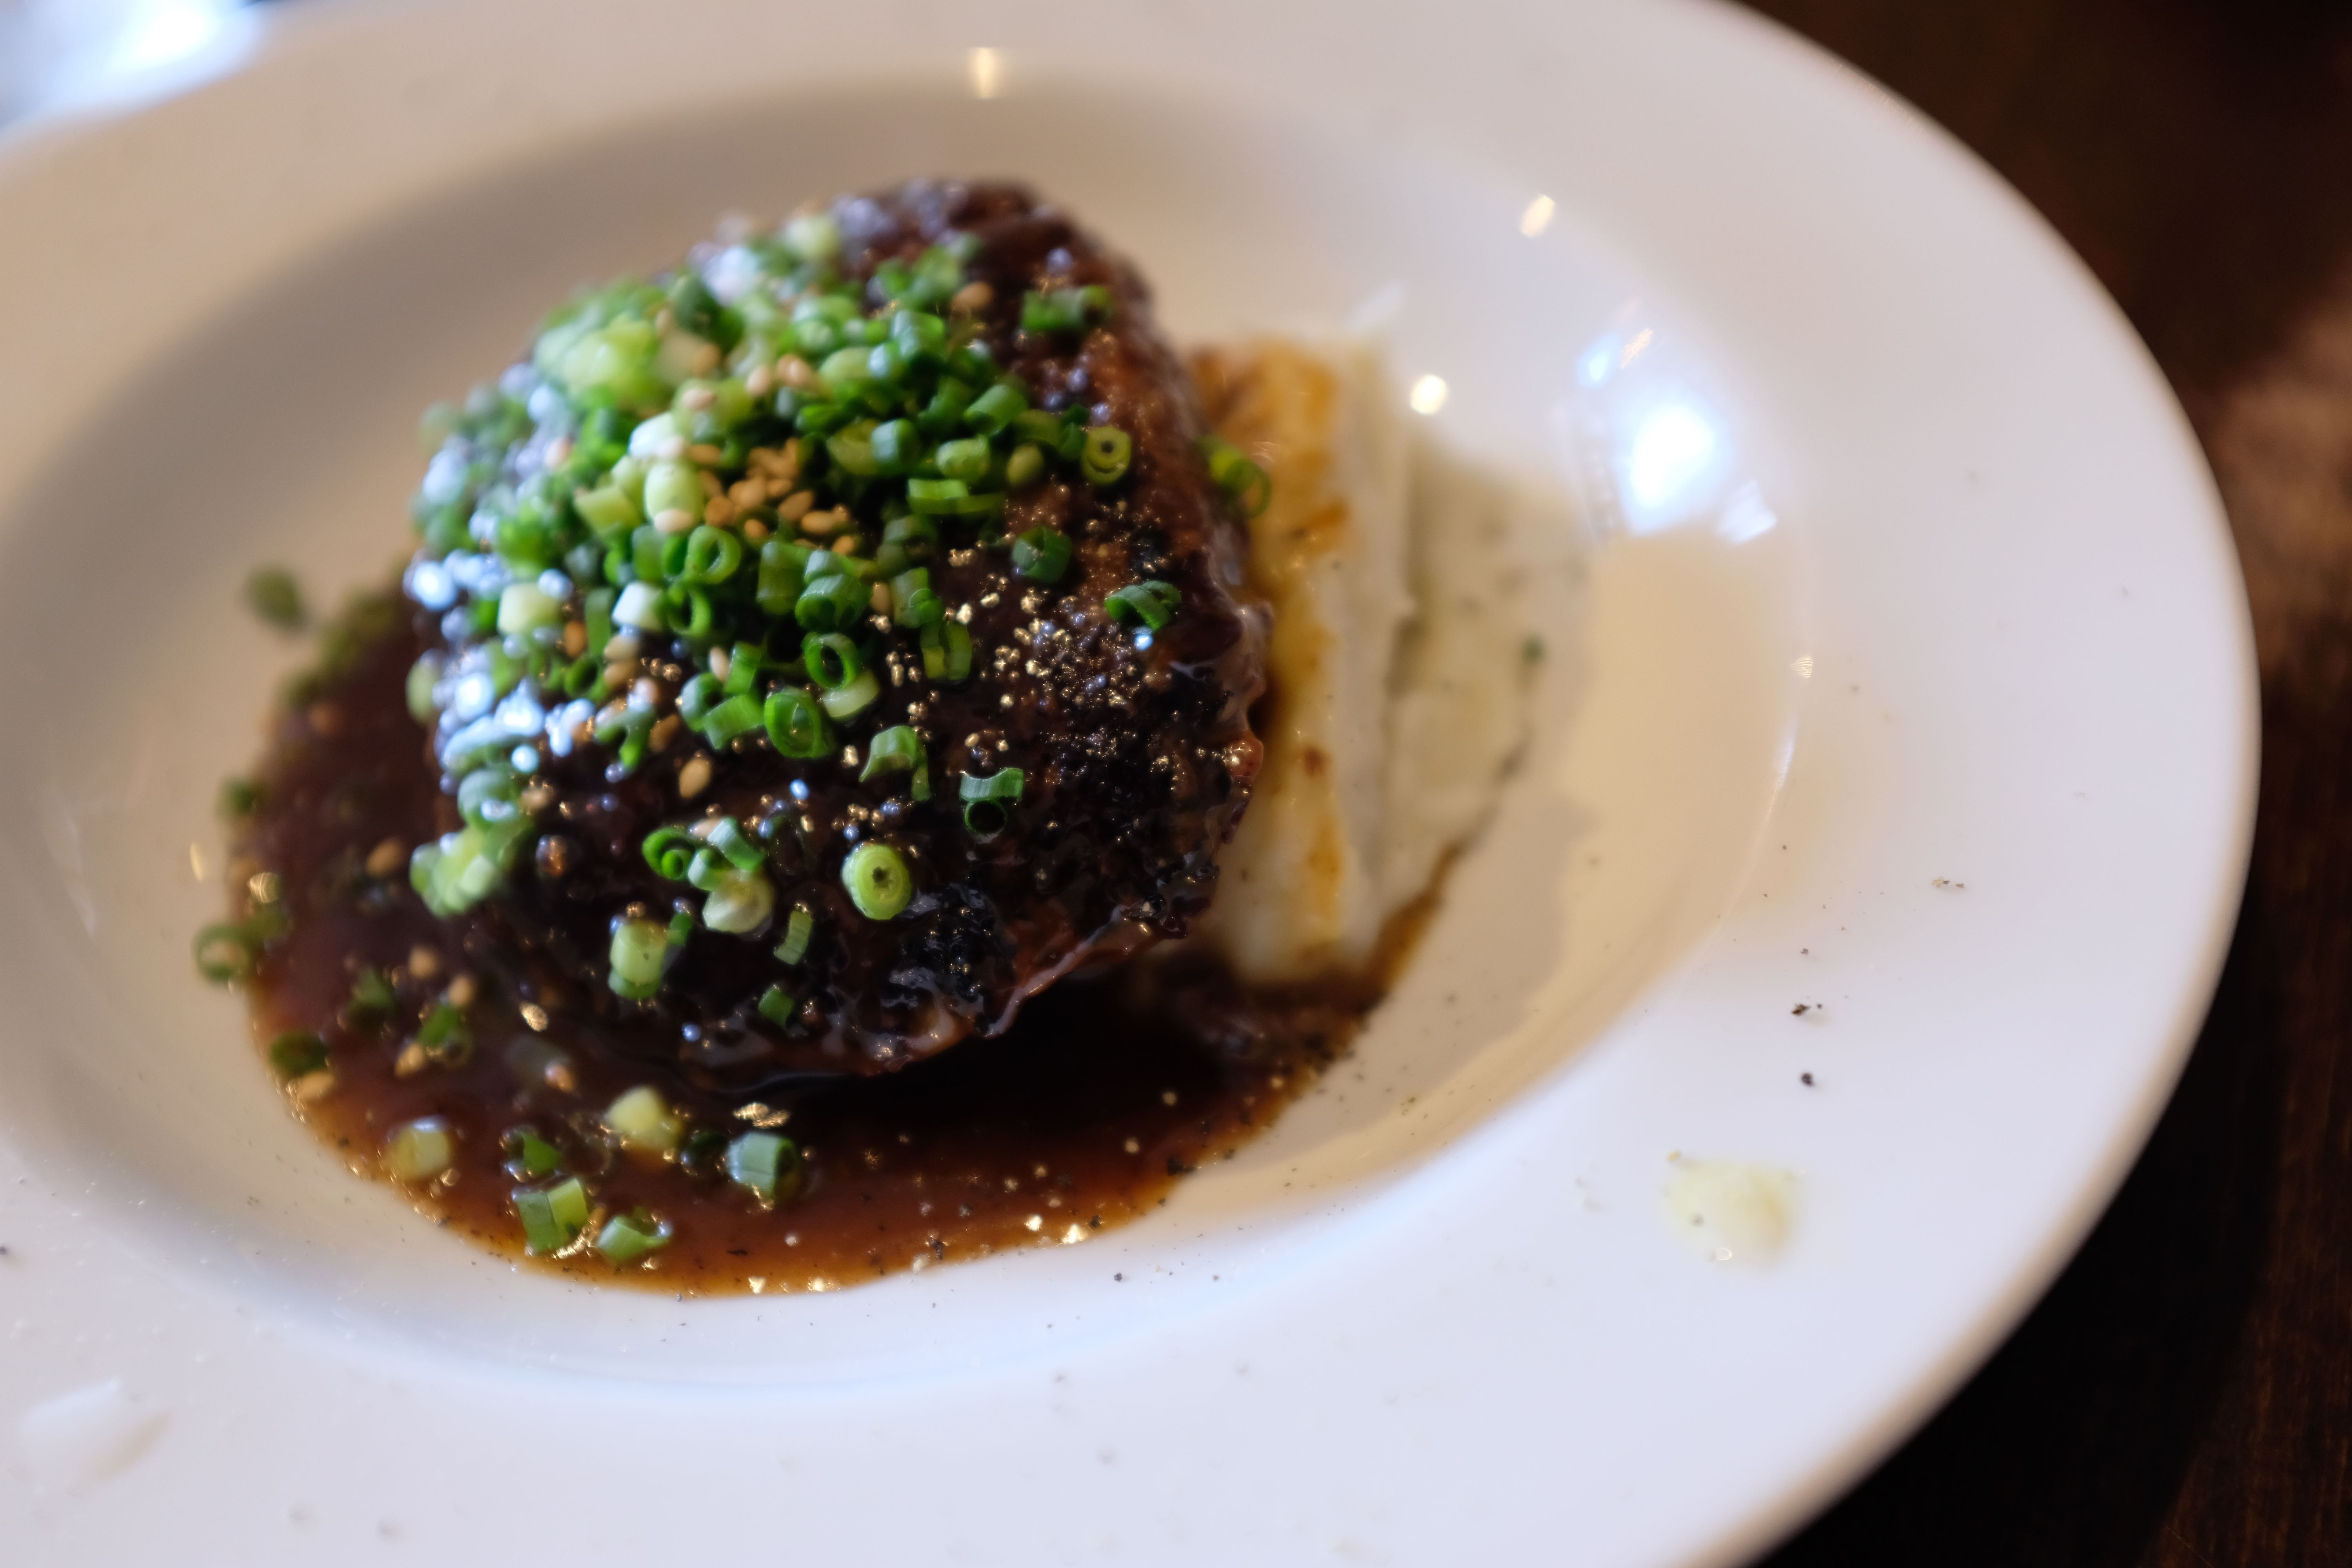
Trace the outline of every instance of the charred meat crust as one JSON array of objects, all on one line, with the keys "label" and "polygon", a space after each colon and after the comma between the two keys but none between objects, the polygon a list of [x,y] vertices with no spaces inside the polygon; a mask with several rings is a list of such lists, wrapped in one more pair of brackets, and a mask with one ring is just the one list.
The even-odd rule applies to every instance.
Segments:
[{"label": "charred meat crust", "polygon": [[[979,242],[967,270],[992,296],[978,312],[986,342],[1042,405],[1121,427],[1134,443],[1129,476],[1106,489],[1058,476],[1011,500],[1007,532],[1052,524],[1076,543],[1073,569],[1050,587],[1013,576],[1005,557],[957,538],[931,564],[932,584],[949,606],[970,605],[973,673],[962,685],[926,682],[919,664],[889,660],[877,723],[913,725],[942,778],[1020,766],[1028,784],[1007,832],[983,842],[963,829],[951,787],[918,805],[840,758],[788,762],[755,737],[714,757],[709,787],[682,803],[677,773],[699,742],[629,777],[608,781],[604,749],[590,744],[548,765],[537,872],[459,920],[467,950],[556,1016],[593,1014],[599,1032],[646,1063],[671,1063],[705,1088],[749,1089],[797,1072],[884,1072],[1011,1023],[1024,1001],[1073,969],[1181,934],[1215,889],[1216,856],[1239,822],[1262,752],[1246,716],[1263,686],[1261,620],[1236,598],[1245,552],[1241,525],[1197,452],[1204,426],[1181,363],[1156,332],[1143,281],[1054,208],[1015,185],[920,183],[835,204],[848,271],[860,279],[959,232]],[[624,1001],[600,983],[613,919],[626,909],[666,919],[678,889],[649,870],[638,847],[655,828],[707,812],[767,825],[781,910],[805,904],[817,917],[807,955],[787,973],[771,952],[776,939],[697,932],[654,1001]],[[915,898],[894,921],[860,915],[839,879],[848,849],[877,837],[898,850],[914,874]],[[1075,338],[1023,332],[1023,293],[1087,284],[1108,286],[1118,302],[1108,321]],[[1145,577],[1181,590],[1181,614],[1145,639],[1105,616],[1105,595]],[[674,694],[695,668],[683,646],[649,660],[649,673]],[[762,991],[781,979],[799,1005],[782,1030],[756,1012]]]}]

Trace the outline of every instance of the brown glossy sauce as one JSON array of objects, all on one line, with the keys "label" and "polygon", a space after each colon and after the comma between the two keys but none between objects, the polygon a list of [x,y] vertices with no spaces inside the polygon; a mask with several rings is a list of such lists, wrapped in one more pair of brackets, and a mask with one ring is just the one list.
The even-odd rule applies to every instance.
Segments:
[{"label": "brown glossy sauce", "polygon": [[[525,1124],[562,1151],[565,1171],[583,1178],[601,1215],[646,1207],[674,1226],[674,1239],[646,1258],[617,1268],[584,1246],[529,1266],[676,1292],[818,1290],[1007,1247],[1077,1243],[1156,1205],[1181,1173],[1234,1151],[1340,1052],[1378,994],[1372,984],[1249,993],[1204,956],[1186,953],[1062,983],[1031,1004],[1010,1030],[882,1077],[788,1079],[752,1096],[716,1093],[610,1048],[509,970],[480,924],[433,918],[407,886],[407,848],[435,831],[438,785],[402,690],[419,637],[402,628],[365,645],[342,670],[277,716],[261,770],[262,802],[239,836],[234,869],[240,900],[268,895],[288,917],[287,931],[265,952],[251,987],[256,1037],[266,1044],[286,1030],[315,1031],[329,1044],[328,1068],[289,1087],[299,1115],[362,1174],[376,1175],[390,1131],[418,1117],[442,1117],[457,1133],[456,1165],[442,1178],[409,1192],[421,1210],[499,1252],[524,1258],[501,1138]],[[616,1148],[600,1113],[625,1089],[650,1081],[698,1129],[731,1136],[752,1125],[774,1126],[802,1145],[807,1172],[798,1195],[769,1208],[730,1184],[711,1152],[660,1161]],[[426,1060],[414,1043],[421,1018],[457,986],[472,1047],[459,1060]],[[347,1016],[354,975],[368,967],[392,981],[398,1003],[380,1026]]]}]

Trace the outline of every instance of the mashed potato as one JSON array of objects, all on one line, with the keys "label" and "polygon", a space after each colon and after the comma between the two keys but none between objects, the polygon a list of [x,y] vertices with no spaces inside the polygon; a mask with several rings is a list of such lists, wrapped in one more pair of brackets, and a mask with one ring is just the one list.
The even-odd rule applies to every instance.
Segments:
[{"label": "mashed potato", "polygon": [[1193,367],[1213,424],[1273,475],[1272,501],[1251,526],[1251,577],[1276,616],[1266,666],[1273,692],[1255,725],[1267,749],[1250,808],[1223,859],[1218,900],[1198,930],[1247,980],[1276,983],[1364,969],[1393,916],[1430,889],[1445,858],[1477,828],[1524,731],[1523,629],[1507,566],[1511,505],[1504,495],[1409,431],[1374,351],[1360,342],[1265,339],[1200,353]]}]

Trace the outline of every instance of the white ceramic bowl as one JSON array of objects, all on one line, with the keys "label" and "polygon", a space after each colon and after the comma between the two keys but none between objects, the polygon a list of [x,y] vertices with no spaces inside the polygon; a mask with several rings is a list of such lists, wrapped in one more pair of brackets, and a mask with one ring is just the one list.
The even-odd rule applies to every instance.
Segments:
[{"label": "white ceramic bowl", "polygon": [[[2246,852],[2255,750],[2250,642],[2228,536],[2179,412],[2112,307],[2018,200],[1898,104],[1751,19],[1702,6],[844,8],[828,16],[721,5],[330,8],[285,16],[245,72],[137,116],[19,132],[0,164],[0,646],[16,677],[0,694],[0,1245],[11,1334],[0,1411],[16,1426],[0,1536],[42,1562],[142,1560],[188,1539],[244,1563],[341,1559],[372,1536],[466,1562],[541,1552],[814,1550],[837,1560],[1457,1561],[1500,1550],[1603,1564],[1727,1563],[1767,1544],[1916,1423],[2017,1320],[2097,1215],[2169,1092],[2225,946]],[[415,410],[500,366],[546,303],[582,279],[661,263],[716,216],[928,171],[1025,176],[1143,263],[1180,337],[1336,318],[1391,288],[1399,370],[1445,382],[1435,433],[1486,465],[1576,490],[1592,535],[1551,541],[1533,579],[1549,608],[1537,743],[1396,995],[1326,1089],[1150,1219],[1094,1240],[820,1296],[681,1301],[519,1276],[351,1177],[286,1116],[243,1046],[237,1005],[194,980],[187,939],[221,907],[214,783],[249,761],[268,683],[293,656],[237,608],[236,584],[261,559],[339,588],[381,580],[402,552]],[[1679,1236],[1693,1182],[1752,1170],[1750,1220]]]}]

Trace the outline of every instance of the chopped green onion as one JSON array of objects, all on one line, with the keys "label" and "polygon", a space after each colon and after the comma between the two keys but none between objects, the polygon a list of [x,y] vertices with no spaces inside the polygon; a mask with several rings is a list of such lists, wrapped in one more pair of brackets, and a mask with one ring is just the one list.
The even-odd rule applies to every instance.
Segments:
[{"label": "chopped green onion", "polygon": [[824,756],[832,750],[833,739],[823,710],[805,689],[788,685],[770,694],[764,705],[763,720],[769,738],[780,756],[803,760]]},{"label": "chopped green onion", "polygon": [[[919,434],[912,422],[902,418],[887,421],[877,426],[871,435],[870,445],[877,468],[883,474],[902,474],[920,461]],[[873,353],[878,357],[890,351],[887,348],[877,348]]]},{"label": "chopped green onion", "polygon": [[917,418],[918,428],[935,437],[955,428],[961,424],[973,398],[973,389],[962,380],[949,378],[942,380]]},{"label": "chopped green onion", "polygon": [[871,841],[858,845],[845,860],[841,879],[856,908],[869,920],[880,921],[892,920],[903,910],[913,896],[913,882],[910,870],[898,851],[884,844]]},{"label": "chopped green onion", "polygon": [[411,1184],[428,1183],[446,1172],[455,1161],[455,1137],[447,1122],[439,1117],[425,1117],[404,1124],[394,1130],[386,1142],[382,1163],[387,1174],[395,1181]]},{"label": "chopped green onion", "polygon": [[791,613],[803,588],[803,568],[813,553],[809,548],[781,537],[772,537],[761,547],[755,600],[760,610],[772,616]]},{"label": "chopped green onion", "polygon": [[1045,450],[1059,450],[1065,436],[1066,422],[1063,416],[1049,410],[1034,409],[1018,416],[1010,428],[1016,440],[1038,446]]},{"label": "chopped green onion", "polygon": [[704,586],[715,585],[729,579],[740,565],[743,551],[741,541],[734,532],[703,524],[693,529],[688,535],[683,566],[678,580]]},{"label": "chopped green onion", "polygon": [[541,628],[561,624],[564,606],[533,582],[509,583],[499,594],[497,630],[504,637],[522,636]]},{"label": "chopped green onion", "polygon": [[612,613],[614,621],[619,625],[640,630],[660,632],[667,629],[667,622],[663,607],[660,589],[649,583],[640,581],[628,584],[621,591]]},{"label": "chopped green onion", "polygon": [[627,490],[615,482],[596,489],[576,490],[572,497],[573,509],[599,537],[614,536],[635,528],[646,520]]},{"label": "chopped green onion", "polygon": [[569,1177],[546,1188],[516,1187],[510,1196],[524,1231],[527,1251],[533,1256],[546,1256],[569,1247],[587,1224],[590,1209],[586,1190],[578,1177]]},{"label": "chopped green onion", "polygon": [[662,926],[645,919],[631,919],[615,922],[610,946],[610,989],[631,1000],[646,1000],[656,994],[672,955],[668,931]]},{"label": "chopped green onion", "polygon": [[1124,622],[1140,622],[1147,630],[1157,632],[1168,623],[1181,602],[1181,590],[1164,581],[1151,579],[1114,591],[1105,601],[1105,610],[1113,619]]},{"label": "chopped green onion", "polygon": [[218,923],[201,930],[194,942],[195,963],[201,976],[215,984],[229,984],[250,976],[257,964],[261,943],[255,940],[244,923]]},{"label": "chopped green onion", "polygon": [[[714,620],[714,607],[706,591],[700,587],[676,583],[664,595],[665,612],[671,617],[671,628],[679,636],[693,643],[705,643],[709,640]],[[686,625],[677,625],[676,615],[681,608],[687,612]]]},{"label": "chopped green onion", "polygon": [[730,873],[731,868],[725,858],[706,847],[698,850],[689,867],[687,879],[691,886],[707,892],[717,889],[721,877]]},{"label": "chopped green onion", "polygon": [[799,1147],[789,1138],[772,1131],[756,1131],[739,1135],[727,1148],[727,1170],[731,1181],[768,1204],[790,1199],[801,1183],[803,1165]]},{"label": "chopped green onion", "polygon": [[604,1112],[604,1125],[628,1148],[665,1155],[675,1152],[684,1133],[684,1122],[654,1087],[641,1084],[624,1092]]},{"label": "chopped green onion", "polygon": [[766,925],[772,915],[775,899],[774,886],[762,870],[722,870],[713,880],[702,911],[703,925],[715,931],[729,934],[751,934]]},{"label": "chopped green onion", "polygon": [[1012,564],[1016,574],[1034,581],[1049,584],[1059,581],[1069,568],[1074,547],[1066,533],[1042,526],[1024,531],[1014,542],[1012,552]]},{"label": "chopped green onion", "polygon": [[762,723],[761,705],[752,696],[746,694],[730,697],[709,710],[701,722],[701,731],[714,750],[723,749],[737,737],[759,730]]},{"label": "chopped green onion", "polygon": [[1109,319],[1115,302],[1109,289],[1098,284],[1077,288],[1066,288],[1045,292],[1034,291],[1024,294],[1020,323],[1024,331],[1049,334],[1066,334],[1084,331],[1089,324]]},{"label": "chopped green onion", "polygon": [[819,688],[829,692],[851,685],[865,669],[865,662],[856,645],[847,636],[834,633],[807,635],[803,641],[803,661],[808,676]]},{"label": "chopped green onion", "polygon": [[792,1022],[795,1006],[795,999],[779,985],[770,984],[762,994],[758,1004],[758,1010],[762,1016],[781,1029],[788,1026]]},{"label": "chopped green onion", "polygon": [[291,1080],[320,1069],[328,1061],[328,1047],[322,1037],[314,1032],[290,1031],[278,1035],[267,1050],[269,1061],[281,1079]]},{"label": "chopped green onion", "polygon": [[372,966],[359,970],[344,1010],[346,1016],[354,1021],[380,1021],[390,1015],[396,1005],[396,993],[382,973]]},{"label": "chopped green onion", "polygon": [[1003,429],[1028,406],[1027,398],[1016,384],[1003,380],[990,387],[972,401],[963,416],[966,426],[982,437],[992,437]]},{"label": "chopped green onion", "polygon": [[241,820],[251,816],[258,807],[264,797],[264,789],[253,781],[232,778],[223,782],[218,797],[218,809],[221,816],[233,821]]},{"label": "chopped green onion", "polygon": [[814,932],[814,916],[806,905],[796,905],[788,921],[784,938],[775,950],[774,956],[786,965],[797,965],[806,954]]},{"label": "chopped green onion", "polygon": [[783,226],[780,237],[785,248],[800,260],[809,263],[820,263],[831,260],[840,250],[840,235],[836,222],[830,214],[815,213],[793,217]]},{"label": "chopped green onion", "polygon": [[768,662],[766,653],[759,645],[739,641],[734,646],[729,657],[728,672],[722,684],[729,695],[740,695],[753,692]]},{"label": "chopped green onion", "polygon": [[673,1234],[669,1225],[639,1209],[630,1214],[612,1216],[601,1229],[594,1243],[597,1251],[616,1267],[625,1265],[667,1244]]},{"label": "chopped green onion", "polygon": [[809,580],[793,605],[793,616],[808,633],[833,633],[855,625],[870,605],[870,590],[861,579],[848,573],[836,571]]},{"label": "chopped green onion", "polygon": [[690,863],[701,847],[701,841],[685,828],[667,825],[656,830],[643,841],[642,853],[648,866],[658,875],[669,880],[684,880]]},{"label": "chopped green onion", "polygon": [[416,1042],[436,1059],[449,1063],[459,1063],[470,1057],[474,1042],[462,1010],[450,1003],[437,1003],[426,1015],[416,1036]]},{"label": "chopped green onion", "polygon": [[1024,490],[1042,479],[1046,470],[1044,451],[1035,443],[1025,443],[1016,447],[1008,459],[1005,471],[1005,484],[1010,490]]},{"label": "chopped green onion", "polygon": [[442,658],[437,652],[428,651],[421,656],[412,667],[406,679],[404,695],[409,714],[420,723],[431,723],[438,714],[434,693],[444,667]]},{"label": "chopped green onion", "polygon": [[858,778],[860,783],[871,782],[877,774],[894,772],[908,772],[912,773],[914,799],[926,800],[929,793],[925,749],[912,727],[899,724],[877,732],[870,742],[866,760]]},{"label": "chopped green onion", "polygon": [[1200,447],[1207,459],[1212,480],[1239,504],[1245,518],[1255,518],[1264,511],[1271,499],[1271,482],[1265,471],[1235,447],[1217,437],[1203,437]]},{"label": "chopped green onion", "polygon": [[742,829],[732,816],[721,816],[709,831],[705,841],[710,848],[727,859],[739,871],[751,871],[761,868],[765,860],[764,851]]},{"label": "chopped green onion", "polygon": [[939,540],[938,529],[927,517],[910,515],[891,520],[886,524],[883,536],[884,548],[895,546],[900,549],[910,564],[927,560],[935,553]]},{"label": "chopped green onion", "polygon": [[983,479],[990,469],[992,455],[989,441],[980,437],[966,437],[942,442],[933,456],[940,474],[949,479],[967,481]]},{"label": "chopped green onion", "polygon": [[657,522],[667,512],[683,512],[690,521],[699,522],[703,517],[705,497],[697,468],[683,460],[665,459],[653,462],[647,468],[644,493],[646,512]]},{"label": "chopped green onion", "polygon": [[1114,426],[1097,426],[1087,429],[1080,460],[1082,475],[1096,487],[1114,484],[1128,473],[1132,455],[1132,441],[1126,432]]},{"label": "chopped green onion", "polygon": [[866,670],[845,686],[824,691],[818,700],[824,711],[836,721],[846,721],[871,705],[880,695],[880,681],[872,670]]},{"label": "chopped green onion", "polygon": [[944,604],[931,589],[928,568],[916,567],[898,574],[890,581],[894,619],[901,627],[916,628],[943,620],[945,613]]},{"label": "chopped green onion", "polygon": [[292,575],[282,568],[256,569],[247,579],[245,589],[247,604],[257,616],[269,625],[282,630],[299,630],[308,618],[298,584]]},{"label": "chopped green onion", "polygon": [[908,504],[914,513],[922,516],[952,515],[958,504],[969,498],[969,488],[961,479],[931,479],[918,478],[908,480]]},{"label": "chopped green onion", "polygon": [[1022,801],[1025,784],[1025,773],[1018,767],[1008,767],[990,776],[965,773],[959,783],[959,797],[963,803],[963,818],[968,830],[982,841],[998,837],[1010,823],[1010,806]]},{"label": "chopped green onion", "polygon": [[434,914],[444,918],[461,913],[502,887],[523,842],[537,831],[529,818],[520,816],[496,824],[471,824],[460,831],[418,846],[411,856],[411,883]]},{"label": "chopped green onion", "polygon": [[527,1125],[509,1129],[501,1141],[502,1152],[507,1155],[506,1169],[509,1174],[519,1179],[536,1178],[553,1173],[561,1163],[560,1151]]},{"label": "chopped green onion", "polygon": [[[826,439],[825,450],[835,465],[847,474],[863,477],[879,473],[879,465],[871,439],[877,423],[869,419],[857,421],[843,427]],[[856,353],[863,357],[861,351],[845,350],[843,354]],[[827,366],[843,356],[837,353]]]}]

